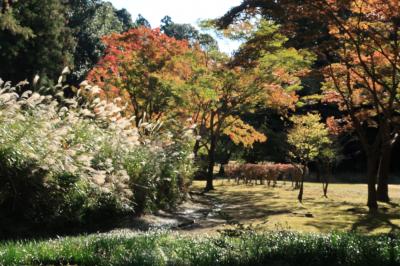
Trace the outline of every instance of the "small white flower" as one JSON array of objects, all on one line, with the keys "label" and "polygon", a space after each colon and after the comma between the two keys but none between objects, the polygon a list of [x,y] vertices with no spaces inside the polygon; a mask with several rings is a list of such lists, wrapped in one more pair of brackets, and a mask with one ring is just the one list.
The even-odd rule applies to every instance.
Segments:
[{"label": "small white flower", "polygon": [[63,75],[67,75],[70,74],[71,71],[70,70],[68,66],[65,66],[67,67],[63,67],[65,68],[63,69],[61,74]]},{"label": "small white flower", "polygon": [[102,91],[101,90],[98,86],[95,86],[91,87],[91,92],[93,95],[98,94]]},{"label": "small white flower", "polygon": [[83,81],[79,84],[80,87],[84,87],[89,86],[89,85],[88,81],[85,80]]}]

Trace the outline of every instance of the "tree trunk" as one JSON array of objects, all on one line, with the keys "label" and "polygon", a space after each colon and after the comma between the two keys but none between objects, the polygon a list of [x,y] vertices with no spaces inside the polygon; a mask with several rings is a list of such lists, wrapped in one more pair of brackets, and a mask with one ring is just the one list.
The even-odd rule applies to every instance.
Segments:
[{"label": "tree trunk", "polygon": [[213,171],[215,163],[215,154],[216,144],[217,138],[214,129],[214,119],[215,113],[211,111],[210,122],[210,147],[208,151],[208,162],[207,177],[207,181],[206,185],[205,190],[206,191],[214,190],[213,181]]},{"label": "tree trunk", "polygon": [[299,192],[298,197],[299,202],[302,203],[303,196],[304,186],[303,178],[302,176],[300,183],[300,188]]},{"label": "tree trunk", "polygon": [[302,203],[303,196],[304,190],[304,180],[306,172],[306,167],[307,167],[305,163],[302,170],[302,171],[300,183],[300,188],[299,192],[298,197],[299,202]]},{"label": "tree trunk", "polygon": [[223,177],[225,174],[224,168],[224,164],[222,163],[221,162],[218,174],[218,176]]},{"label": "tree trunk", "polygon": [[211,138],[210,148],[208,154],[208,161],[207,178],[207,182],[206,186],[205,191],[209,191],[214,189],[213,184],[213,176],[214,178],[213,171],[215,163],[215,154],[216,142],[216,138],[217,137],[213,136]]},{"label": "tree trunk", "polygon": [[325,167],[325,173],[323,173],[324,177],[323,178],[323,189],[324,197],[327,198],[328,186],[329,186],[330,176],[332,171],[330,163],[328,162]]},{"label": "tree trunk", "polygon": [[198,152],[200,148],[200,141],[198,140],[196,140],[193,150],[194,157],[196,160],[198,156]]},{"label": "tree trunk", "polygon": [[368,162],[367,171],[368,193],[367,207],[368,205],[370,213],[371,212],[376,212],[378,208],[377,200],[376,185],[377,168],[379,156],[375,153],[370,152],[367,156],[367,164]]},{"label": "tree trunk", "polygon": [[328,181],[323,184],[323,189],[324,197],[327,198],[328,198],[327,195],[328,188],[329,182]]},{"label": "tree trunk", "polygon": [[388,191],[388,182],[390,170],[391,154],[391,144],[387,144],[382,147],[382,151],[379,162],[378,175],[377,199],[377,200],[383,202],[388,202],[390,201]]},{"label": "tree trunk", "polygon": [[[231,152],[229,152],[228,151],[227,156],[222,162],[221,160],[221,165],[219,171],[218,176],[224,177],[225,176],[225,172],[224,165],[228,164],[230,160],[231,154]],[[230,176],[228,180],[230,181]]]}]

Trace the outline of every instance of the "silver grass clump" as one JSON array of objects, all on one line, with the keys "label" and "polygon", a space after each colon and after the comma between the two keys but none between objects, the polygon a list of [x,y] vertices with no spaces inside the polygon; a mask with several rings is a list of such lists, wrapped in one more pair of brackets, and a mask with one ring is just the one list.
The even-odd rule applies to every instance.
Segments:
[{"label": "silver grass clump", "polygon": [[[108,102],[98,97],[102,89],[82,83],[76,97],[71,99],[62,98],[62,83],[69,70],[65,68],[56,87],[60,90],[53,95],[43,95],[39,92],[27,91],[20,95],[16,93],[16,88],[11,86],[9,82],[0,81],[0,150],[11,152],[10,158],[23,158],[27,160],[33,160],[38,163],[37,169],[31,171],[45,170],[49,173],[47,179],[50,180],[60,173],[68,173],[78,176],[92,187],[101,191],[115,195],[126,208],[131,208],[135,190],[133,185],[145,175],[146,181],[144,186],[148,187],[162,179],[161,172],[157,172],[157,167],[145,174],[143,170],[151,164],[156,164],[161,168],[160,164],[181,160],[184,164],[173,171],[183,175],[191,171],[191,153],[180,151],[181,143],[189,143],[192,136],[192,129],[184,129],[179,134],[183,138],[179,144],[170,132],[160,133],[158,137],[151,134],[160,131],[162,124],[142,120],[138,128],[133,125],[134,117],[128,117],[121,115],[127,106],[120,106],[118,98],[112,102]],[[87,101],[82,97],[83,91],[90,94],[93,100]],[[145,150],[149,155],[143,159],[137,151]],[[141,162],[135,166],[141,170],[133,170],[131,162]],[[140,177],[135,173],[140,173]]]}]

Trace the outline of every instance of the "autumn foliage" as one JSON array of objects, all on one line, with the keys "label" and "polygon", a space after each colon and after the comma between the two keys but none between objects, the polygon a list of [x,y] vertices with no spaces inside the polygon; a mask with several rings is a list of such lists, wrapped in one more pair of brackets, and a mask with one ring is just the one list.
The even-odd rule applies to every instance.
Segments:
[{"label": "autumn foliage", "polygon": [[[397,36],[399,29],[396,20],[398,16],[398,1],[364,1],[354,1],[346,6],[351,15],[346,19],[342,18],[337,15],[337,19],[330,24],[330,34],[340,42],[337,51],[338,60],[329,65],[325,70],[326,80],[325,87],[325,98],[326,102],[336,103],[350,118],[354,128],[360,127],[362,123],[367,123],[371,127],[377,127],[383,117],[388,121],[393,119],[393,110],[398,107],[398,83],[397,79],[399,50]],[[329,5],[332,15],[339,11],[343,6],[332,0]]]},{"label": "autumn foliage", "polygon": [[[377,209],[376,200],[389,201],[387,180],[390,166],[391,148],[398,135],[399,125],[399,118],[398,111],[400,106],[399,89],[399,61],[400,57],[399,34],[399,27],[400,5],[399,1],[367,0],[359,0],[346,3],[339,1],[325,1],[327,15],[330,17],[329,32],[337,41],[336,61],[331,62],[325,69],[326,82],[324,88],[327,102],[337,104],[342,112],[341,120],[346,122],[344,126],[356,132],[368,159],[368,176],[369,190],[368,205],[371,210]],[[368,133],[367,128],[375,128],[375,135],[372,139]],[[376,176],[378,176],[378,188],[376,192]],[[347,16],[342,15],[344,9],[348,12]]]},{"label": "autumn foliage", "polygon": [[170,85],[170,81],[178,79],[185,75],[184,67],[176,58],[190,52],[189,44],[185,41],[180,41],[161,33],[159,29],[151,29],[144,27],[140,27],[121,34],[112,34],[103,38],[103,41],[107,48],[105,55],[96,66],[96,67],[89,72],[88,79],[90,82],[103,88],[106,92],[103,97],[109,98],[122,97],[124,104],[128,104],[129,108],[138,120],[142,118],[145,112],[150,118],[160,118],[173,102],[175,96],[173,90]]}]

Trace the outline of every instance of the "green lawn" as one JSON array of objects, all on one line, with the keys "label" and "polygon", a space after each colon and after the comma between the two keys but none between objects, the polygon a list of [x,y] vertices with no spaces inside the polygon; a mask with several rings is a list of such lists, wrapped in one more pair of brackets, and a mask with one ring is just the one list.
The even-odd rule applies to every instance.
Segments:
[{"label": "green lawn", "polygon": [[[328,198],[322,197],[322,185],[317,183],[305,183],[305,191],[303,205],[297,201],[298,191],[292,189],[291,184],[279,182],[276,187],[269,187],[265,185],[239,185],[219,179],[215,184],[215,190],[206,194],[220,203],[221,213],[226,216],[228,221],[257,225],[263,229],[285,229],[303,232],[308,232],[355,231],[370,234],[396,232],[400,227],[400,185],[390,185],[391,204],[380,203],[380,212],[375,215],[370,215],[366,206],[367,194],[367,186],[363,184],[333,184],[329,186]],[[193,190],[204,188],[204,181],[194,181]],[[211,232],[216,228],[210,228]]]}]

